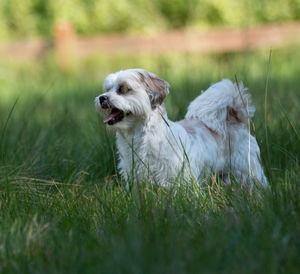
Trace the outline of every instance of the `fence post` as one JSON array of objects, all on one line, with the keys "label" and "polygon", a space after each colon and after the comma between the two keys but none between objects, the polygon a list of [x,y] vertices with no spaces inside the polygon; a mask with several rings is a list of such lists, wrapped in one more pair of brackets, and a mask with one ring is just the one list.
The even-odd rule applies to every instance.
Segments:
[{"label": "fence post", "polygon": [[55,54],[58,64],[61,69],[66,70],[72,69],[76,56],[76,34],[73,25],[69,22],[65,21],[61,21],[61,22],[56,23],[54,27],[54,32],[55,44],[54,42],[55,50]]}]

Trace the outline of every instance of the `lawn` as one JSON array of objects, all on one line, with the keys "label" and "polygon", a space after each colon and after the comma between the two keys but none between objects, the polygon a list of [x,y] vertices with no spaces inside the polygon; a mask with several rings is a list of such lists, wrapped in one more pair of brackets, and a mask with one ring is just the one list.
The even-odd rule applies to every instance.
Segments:
[{"label": "lawn", "polygon": [[[269,62],[269,51],[265,51],[203,56],[195,54],[154,56],[134,56],[94,57],[66,72],[60,72],[51,59],[44,64],[1,64],[0,73],[0,271],[24,273],[252,273],[297,273],[300,268],[300,191],[299,168],[300,142],[300,81],[299,48],[291,47],[273,51]],[[258,189],[250,190],[235,183],[227,188],[213,175],[205,186],[200,187],[192,183],[186,185],[181,182],[169,189],[149,185],[146,180],[126,189],[116,170],[117,159],[113,133],[107,130],[94,109],[93,100],[101,91],[102,82],[107,73],[131,67],[142,67],[159,75],[171,84],[170,94],[165,101],[170,119],[182,119],[190,101],[211,84],[223,78],[243,80],[251,93],[257,109],[251,130],[260,145],[264,169],[271,186],[269,190]]]}]

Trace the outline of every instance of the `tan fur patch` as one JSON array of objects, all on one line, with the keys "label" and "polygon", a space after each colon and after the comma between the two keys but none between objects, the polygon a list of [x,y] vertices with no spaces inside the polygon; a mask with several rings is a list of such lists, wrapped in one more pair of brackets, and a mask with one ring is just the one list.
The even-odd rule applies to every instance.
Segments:
[{"label": "tan fur patch", "polygon": [[147,72],[142,73],[138,72],[139,77],[141,82],[145,85],[145,89],[149,96],[152,106],[154,107],[159,104],[163,104],[162,103],[166,96],[168,92],[168,90],[169,84],[165,81],[156,76],[151,74]]},{"label": "tan fur patch", "polygon": [[190,134],[195,134],[196,130],[196,128],[200,128],[200,127],[204,128],[209,131],[209,132],[212,136],[213,137],[217,140],[218,140],[220,136],[214,131],[208,127],[207,126],[206,124],[199,120],[191,120],[185,119],[178,122],[178,123],[184,127],[186,131]]},{"label": "tan fur patch", "polygon": [[124,94],[128,93],[129,90],[127,82],[123,82],[119,87],[117,91],[119,94]]},{"label": "tan fur patch", "polygon": [[192,121],[188,120],[185,119],[178,122],[178,123],[183,126],[186,131],[190,134],[195,134],[195,126],[190,122]]},{"label": "tan fur patch", "polygon": [[242,123],[242,122],[238,116],[237,112],[232,108],[228,108],[227,117],[227,119],[226,120],[233,124],[238,124]]},{"label": "tan fur patch", "polygon": [[217,132],[211,129],[205,125],[205,126],[207,129],[216,140],[218,140],[220,136],[219,136]]}]

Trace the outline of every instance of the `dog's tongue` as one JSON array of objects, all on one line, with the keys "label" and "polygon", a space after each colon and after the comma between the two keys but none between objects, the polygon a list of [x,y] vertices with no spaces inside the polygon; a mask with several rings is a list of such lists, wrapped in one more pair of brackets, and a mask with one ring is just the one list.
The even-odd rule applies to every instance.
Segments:
[{"label": "dog's tongue", "polygon": [[107,123],[117,116],[117,115],[121,113],[121,110],[115,109],[113,109],[111,113],[112,114],[110,114],[105,118],[104,118],[103,122],[106,124]]}]

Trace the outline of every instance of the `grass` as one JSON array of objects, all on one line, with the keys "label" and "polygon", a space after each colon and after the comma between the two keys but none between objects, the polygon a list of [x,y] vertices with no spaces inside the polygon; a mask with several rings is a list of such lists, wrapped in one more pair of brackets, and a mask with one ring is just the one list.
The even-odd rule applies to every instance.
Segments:
[{"label": "grass", "polygon": [[[53,63],[22,65],[2,64],[0,74],[0,271],[26,273],[190,273],[295,273],[299,270],[300,236],[300,192],[298,159],[300,154],[299,123],[300,100],[299,95],[300,78],[299,51],[296,47],[273,51],[269,71],[268,66],[268,52],[244,53],[204,56],[197,55],[145,56],[141,58],[124,56],[110,57],[96,57],[66,74],[59,72]],[[224,78],[243,80],[252,94],[257,110],[252,130],[261,146],[263,164],[272,187],[267,190],[256,189],[252,191],[237,184],[226,187],[213,176],[206,186],[184,185],[180,182],[170,190],[149,185],[146,181],[134,184],[128,191],[116,171],[116,152],[113,134],[105,129],[93,106],[93,98],[101,92],[100,85],[107,73],[126,67],[143,67],[156,73],[171,83],[171,92],[166,101],[169,117],[181,120],[190,101],[212,83]],[[265,87],[268,79],[268,95],[265,102]]]}]

